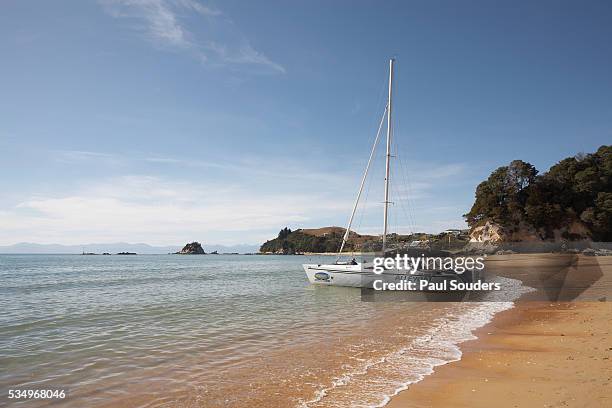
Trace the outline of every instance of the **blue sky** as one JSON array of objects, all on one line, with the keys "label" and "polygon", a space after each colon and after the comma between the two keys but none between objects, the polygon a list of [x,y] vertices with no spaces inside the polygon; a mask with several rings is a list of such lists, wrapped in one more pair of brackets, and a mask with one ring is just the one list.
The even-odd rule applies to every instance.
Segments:
[{"label": "blue sky", "polygon": [[[273,236],[281,229],[345,224],[383,107],[388,57],[396,56],[395,151],[392,220],[395,231],[433,231],[464,226],[461,215],[470,209],[476,185],[497,167],[515,159],[527,160],[543,171],[563,157],[594,150],[612,139],[612,4],[604,1],[495,1],[331,1],[240,1],[154,0],[46,1],[8,0],[0,3],[0,245],[24,241],[68,244],[121,241],[176,245],[194,239],[217,244],[257,243]],[[357,225],[359,232],[375,233],[381,230],[382,158],[379,153]]]}]

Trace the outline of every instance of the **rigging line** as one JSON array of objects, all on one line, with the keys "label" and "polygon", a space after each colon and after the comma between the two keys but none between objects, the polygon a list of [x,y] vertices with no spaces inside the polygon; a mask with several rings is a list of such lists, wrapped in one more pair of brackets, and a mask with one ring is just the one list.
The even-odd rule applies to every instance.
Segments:
[{"label": "rigging line", "polygon": [[402,160],[402,164],[404,167],[405,177],[408,189],[409,196],[409,206],[408,210],[412,218],[413,226],[413,233],[416,232],[416,218],[415,214],[416,208],[416,201],[413,197],[414,189],[413,189],[409,171],[406,163]]},{"label": "rigging line", "polygon": [[415,205],[412,196],[413,191],[412,188],[409,176],[407,175],[408,171],[404,161],[400,157],[399,162],[402,169],[401,173],[404,182],[407,189],[407,193],[406,198],[408,202],[407,209],[405,209],[409,218],[409,221],[411,224],[412,231],[413,233],[416,227],[416,222],[414,214],[414,209]]},{"label": "rigging line", "polygon": [[406,201],[408,201],[408,205],[404,204],[404,200],[400,200],[400,206],[406,217],[406,221],[408,222],[408,226],[411,231],[409,232],[414,232],[416,224],[412,207],[413,206],[412,199],[412,193],[409,178],[407,175],[408,171],[402,156],[404,155],[400,154],[399,148],[396,147],[397,154],[398,160],[398,173],[400,173],[401,180],[406,188]]},{"label": "rigging line", "polygon": [[[385,105],[385,113],[387,108],[386,106],[386,102],[383,101],[383,97],[385,93],[386,88],[386,83],[387,79],[383,76],[380,83],[379,89],[379,93],[376,105],[374,112],[378,111],[380,106],[384,103]],[[373,114],[374,117],[372,123],[370,132],[374,131],[376,124],[376,118]],[[358,225],[360,226],[364,215],[365,210],[365,203],[361,208],[364,208],[364,210],[360,213],[361,218]],[[372,184],[369,180],[366,189],[366,201],[369,194],[370,185]],[[385,114],[383,113],[383,119]],[[351,230],[348,227],[347,230]],[[353,255],[352,251],[350,255]]]},{"label": "rigging line", "polygon": [[[362,197],[358,211],[358,214],[354,229],[356,231],[362,231],[361,234],[369,234],[363,232],[362,229],[364,226],[364,221],[369,210],[369,206],[370,198],[372,195],[372,186],[374,183],[374,178],[371,174],[367,181],[364,193]],[[376,162],[376,156],[373,161]],[[363,253],[363,246],[361,250]]]},{"label": "rigging line", "polygon": [[[371,176],[366,183],[365,194],[365,196],[360,205],[359,216],[357,223],[356,231],[361,229],[361,228],[365,214],[367,210],[367,204],[370,194],[371,188],[373,181]],[[373,159],[376,160],[376,157]],[[362,247],[362,251],[363,253],[363,249]]]},{"label": "rigging line", "polygon": [[[397,249],[397,244],[396,240],[399,227],[398,228],[397,213],[396,211],[391,211],[389,215],[390,217],[390,223],[395,229],[394,233],[393,230],[387,237],[387,239],[391,249]],[[391,184],[390,187],[392,197],[394,194],[395,186]]]},{"label": "rigging line", "polygon": [[406,207],[406,202],[409,198],[407,190],[406,180],[404,172],[400,162],[401,158],[398,153],[398,161],[397,159],[399,177],[401,178],[403,190],[402,191],[398,191],[398,195],[403,192],[405,194],[400,201],[400,207],[404,213],[406,217],[406,221],[409,225],[412,222],[409,212]]},{"label": "rigging line", "polygon": [[[377,101],[374,112],[377,112],[384,104],[384,109],[387,110],[387,104],[384,100],[385,90],[387,89],[386,85],[387,78],[383,75],[379,87],[379,93]],[[372,116],[372,122],[370,126],[370,133],[372,133],[376,127],[376,121],[377,115],[376,117],[375,113]]]},{"label": "rigging line", "polygon": [[[374,190],[377,195],[381,192],[375,189],[376,183],[374,182],[383,177],[384,169],[381,167],[374,166],[374,164],[379,162],[384,159],[385,152],[379,149],[373,159],[372,167],[370,172],[370,176],[367,181],[366,188],[366,192],[365,199],[362,199],[360,210],[359,225],[363,225],[363,221],[366,216],[366,214],[369,210],[369,197],[371,197]],[[379,233],[374,233],[377,237],[377,242],[383,238]]]},{"label": "rigging line", "polygon": [[367,176],[373,156],[374,156],[380,135],[383,123],[389,107],[386,107],[383,113],[378,129],[374,143],[372,147],[365,171],[361,181],[360,187],[348,223],[342,242],[338,255],[340,255],[350,234],[350,230],[355,213],[358,206],[359,202]]},{"label": "rigging line", "polygon": [[400,160],[400,164],[402,167],[402,171],[404,182],[406,186],[407,202],[407,211],[410,218],[412,233],[414,233],[417,227],[415,211],[416,211],[416,202],[414,198],[414,190],[412,187],[411,179],[409,175],[409,171],[407,166],[404,160]]},{"label": "rigging line", "polygon": [[[400,174],[400,180],[408,189],[407,176],[403,165],[402,157],[402,153],[399,148],[398,140],[401,138],[395,136],[392,142],[399,162],[397,163],[396,168]],[[400,202],[399,205],[401,207],[402,211],[406,217],[406,221],[409,229],[413,230],[416,225],[413,213],[411,211],[410,204],[407,210],[404,201],[400,199],[401,190],[397,189],[394,189]],[[401,118],[397,115],[394,125],[394,134],[401,134]],[[398,87],[401,79],[399,74],[396,78],[396,83]],[[406,197],[409,202],[412,195],[409,190]]]},{"label": "rigging line", "polygon": [[[405,179],[405,174],[400,174],[396,179],[397,183],[390,183],[391,192],[393,199],[391,200],[394,204],[397,203],[400,211],[392,211],[390,215],[391,215],[392,224],[395,228],[395,236],[393,237],[393,241],[397,250],[401,247],[401,240],[400,235],[402,235],[400,228],[402,225],[402,217],[410,228],[410,224],[411,222],[409,213],[407,211],[402,194],[402,190],[401,186]],[[399,142],[400,138],[397,136],[393,142],[393,148],[395,152],[395,157],[400,158]],[[402,173],[399,162],[394,165],[395,174]]]},{"label": "rigging line", "polygon": [[[402,198],[399,191],[399,187],[397,185],[393,185],[395,186],[392,186],[392,193],[394,197],[393,203],[398,203],[398,206],[400,209],[403,208],[402,202]],[[394,211],[392,215],[394,224],[396,229],[395,233],[399,235],[400,234],[401,222],[401,215],[399,211]]]},{"label": "rigging line", "polygon": [[[398,159],[401,176],[405,185],[407,190],[406,192],[407,202],[404,207],[404,211],[407,212],[408,218],[409,227],[411,230],[410,232],[414,233],[416,228],[416,223],[415,210],[416,206],[414,201],[413,196],[412,186],[410,180],[410,173],[406,163],[403,159],[403,154],[397,148]],[[399,133],[400,127],[402,122],[399,116],[396,121],[396,125]],[[401,80],[401,75],[398,75],[398,84]]]},{"label": "rigging line", "polygon": [[[369,177],[367,181],[366,180],[365,192],[364,196],[360,203],[358,210],[357,210],[359,214],[354,228],[355,232],[360,231],[363,224],[363,220],[367,209],[367,203],[370,195],[371,187],[373,183],[373,177]],[[351,256],[354,256],[355,249],[357,248],[353,245],[352,249]],[[373,160],[376,162],[376,155]],[[363,248],[361,248],[361,252],[363,253]]]},{"label": "rigging line", "polygon": [[[405,185],[405,174],[403,173],[400,160],[401,160],[401,154],[398,142],[394,141],[394,149],[396,153],[396,157],[398,158],[395,168],[399,174],[399,178],[395,178],[400,182],[393,185],[392,191],[396,198],[394,201],[395,202],[399,201],[399,207],[405,217],[406,222],[410,229],[411,218],[409,213],[404,202],[404,198],[401,194],[402,190],[399,185],[401,184]],[[398,233],[399,231],[399,217],[397,217],[398,221]],[[397,140],[400,138],[394,138]]]},{"label": "rigging line", "polygon": [[[393,199],[392,201],[395,203],[398,203],[398,207],[403,210],[403,201],[400,192],[399,183],[395,182],[397,183],[392,183],[391,188],[391,192]],[[394,219],[396,229],[396,233],[399,233],[400,222],[400,218],[395,210],[392,215]],[[399,158],[399,151],[397,143],[393,141],[393,147],[396,154],[395,158]],[[394,171],[397,170],[398,165],[396,162],[394,165]],[[396,180],[401,181],[396,176]],[[394,174],[399,172],[395,171]]]},{"label": "rigging line", "polygon": [[[395,145],[395,149],[398,160],[397,161],[397,165],[398,173],[400,173],[400,180],[403,184],[405,186],[406,200],[400,200],[400,206],[406,216],[406,220],[408,224],[408,227],[413,233],[416,228],[416,220],[414,212],[415,203],[412,197],[412,187],[410,181],[409,173],[406,163],[403,159],[403,154],[404,150],[400,150],[398,142],[399,138],[394,138]],[[401,118],[397,116],[396,123],[397,132],[401,133]]]},{"label": "rigging line", "polygon": [[[400,195],[400,190],[396,187],[398,186],[393,186],[392,191],[397,198],[396,198],[395,202],[400,201],[399,207],[403,210],[403,215],[406,216],[406,222],[410,224],[410,221],[403,205],[402,202]],[[395,211],[393,215],[394,219],[394,222],[396,222],[396,228],[397,226],[396,235],[397,233],[396,240],[399,246],[400,239],[399,235],[403,235],[400,232],[401,220],[400,215],[402,214],[396,214]]]}]

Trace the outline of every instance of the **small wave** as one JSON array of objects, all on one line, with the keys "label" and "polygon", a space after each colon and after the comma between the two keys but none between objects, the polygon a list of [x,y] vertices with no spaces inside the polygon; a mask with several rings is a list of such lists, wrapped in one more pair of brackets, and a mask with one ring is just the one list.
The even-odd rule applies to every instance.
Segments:
[{"label": "small wave", "polygon": [[[351,359],[360,363],[335,378],[327,385],[321,385],[311,400],[299,402],[298,406],[302,408],[335,407],[352,406],[356,407],[381,408],[388,404],[391,398],[433,373],[435,368],[461,359],[462,353],[459,345],[466,341],[475,339],[473,332],[491,321],[496,314],[514,307],[513,301],[496,301],[494,293],[489,302],[469,303],[460,303],[448,308],[444,315],[429,319],[430,327],[424,332],[410,339],[402,346],[374,359],[361,361],[355,357]],[[504,287],[512,291],[514,301],[528,290],[518,281],[499,277]]]}]

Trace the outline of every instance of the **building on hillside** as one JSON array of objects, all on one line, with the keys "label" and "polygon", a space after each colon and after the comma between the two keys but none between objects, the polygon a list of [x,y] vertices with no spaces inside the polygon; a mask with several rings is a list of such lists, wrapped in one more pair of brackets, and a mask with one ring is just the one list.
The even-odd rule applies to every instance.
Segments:
[{"label": "building on hillside", "polygon": [[412,248],[418,248],[425,249],[429,248],[429,241],[427,240],[414,240],[410,242],[409,247]]}]

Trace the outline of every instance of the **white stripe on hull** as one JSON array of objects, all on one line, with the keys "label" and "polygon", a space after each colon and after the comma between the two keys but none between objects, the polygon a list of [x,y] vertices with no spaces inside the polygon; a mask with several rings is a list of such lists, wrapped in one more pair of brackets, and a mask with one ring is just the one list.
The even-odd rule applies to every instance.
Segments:
[{"label": "white stripe on hull", "polygon": [[353,265],[330,265],[304,264],[303,267],[311,284],[317,284],[335,286],[360,287],[365,287],[372,283],[376,279],[380,279],[380,275],[374,274],[372,270],[362,270],[361,264]]},{"label": "white stripe on hull", "polygon": [[[371,288],[375,280],[389,278],[389,275],[395,276],[402,275],[406,275],[406,272],[393,269],[388,269],[380,274],[375,274],[372,267],[369,265],[358,264],[354,265],[332,264],[304,264],[303,266],[310,283],[333,286],[364,287]],[[439,279],[457,278],[457,274],[442,274],[430,272],[419,271],[419,274],[414,275],[414,279],[422,279],[424,278],[428,280],[432,277]],[[463,275],[462,280],[473,281],[484,279],[484,274],[481,272],[469,271],[469,274]]]}]

